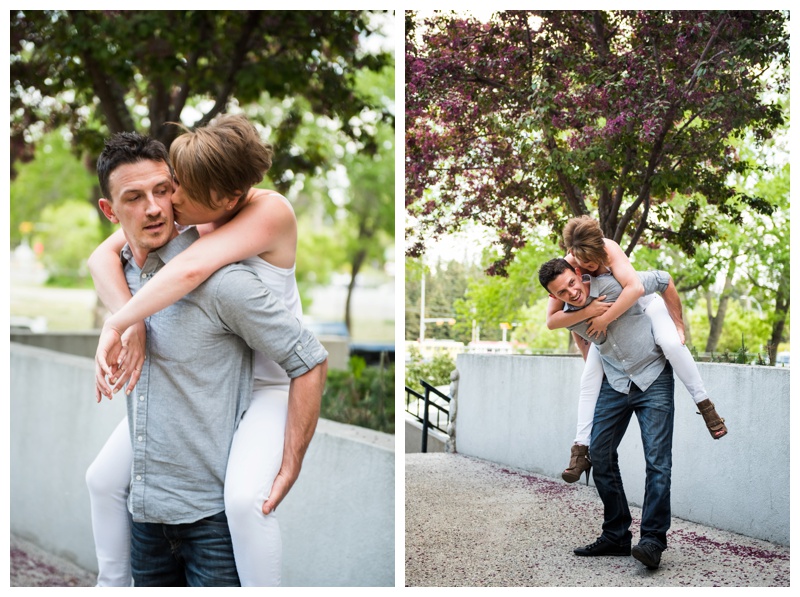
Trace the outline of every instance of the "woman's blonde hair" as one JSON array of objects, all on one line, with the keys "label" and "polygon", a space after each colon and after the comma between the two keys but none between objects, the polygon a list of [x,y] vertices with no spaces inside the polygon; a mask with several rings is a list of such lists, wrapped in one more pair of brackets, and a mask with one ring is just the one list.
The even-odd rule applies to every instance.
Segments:
[{"label": "woman's blonde hair", "polygon": [[220,207],[212,199],[210,191],[215,191],[219,199],[235,197],[240,199],[246,196],[251,187],[261,182],[272,163],[273,152],[271,146],[263,142],[254,126],[242,115],[224,114],[207,125],[191,131],[184,127],[185,132],[173,141],[170,148],[170,159],[179,183],[190,199],[212,208]]},{"label": "woman's blonde hair", "polygon": [[597,220],[587,215],[583,215],[569,220],[565,226],[562,235],[566,250],[571,253],[577,259],[583,262],[592,262],[607,266],[609,260],[606,252],[603,232]]}]

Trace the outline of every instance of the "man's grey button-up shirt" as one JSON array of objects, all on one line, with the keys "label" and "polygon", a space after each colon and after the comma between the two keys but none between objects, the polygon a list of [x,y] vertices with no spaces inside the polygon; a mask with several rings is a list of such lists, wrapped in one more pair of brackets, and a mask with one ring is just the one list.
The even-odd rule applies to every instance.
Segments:
[{"label": "man's grey button-up shirt", "polygon": [[[315,337],[271,294],[255,272],[245,265],[234,264],[220,269],[194,291],[146,320],[147,334],[146,358],[140,379],[127,401],[133,452],[132,474],[128,505],[135,521],[179,524],[193,522],[225,510],[223,488],[229,450],[236,426],[251,400],[253,381],[253,350],[258,350],[277,363],[293,378],[306,373],[327,358],[327,353]],[[197,231],[190,229],[150,254],[140,270],[127,245],[121,254],[130,291],[135,292],[169,261],[197,239]]]},{"label": "man's grey button-up shirt", "polygon": [[[613,388],[622,393],[629,393],[631,381],[644,391],[656,380],[663,370],[667,360],[655,341],[650,320],[638,302],[608,326],[606,336],[590,338],[586,332],[589,326],[585,321],[568,328],[587,340],[596,344],[600,353],[606,377]],[[600,296],[606,295],[605,302],[614,302],[622,292],[622,287],[612,274],[604,274],[596,277],[585,275],[582,279],[590,281],[590,292],[586,305]],[[637,273],[645,289],[645,295],[666,290],[670,280],[669,273],[658,270]],[[564,311],[575,311],[581,308],[565,304]]]}]

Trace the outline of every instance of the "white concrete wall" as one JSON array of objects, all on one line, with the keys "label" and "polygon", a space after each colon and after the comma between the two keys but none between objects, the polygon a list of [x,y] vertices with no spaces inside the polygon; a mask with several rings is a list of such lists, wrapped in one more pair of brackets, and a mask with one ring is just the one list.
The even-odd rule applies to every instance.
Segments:
[{"label": "white concrete wall", "polygon": [[284,553],[283,584],[287,586],[395,586],[395,436],[355,426],[320,419],[315,436],[309,447],[299,479],[278,510],[282,533]]},{"label": "white concrete wall", "polygon": [[[422,449],[422,423],[421,423],[409,415],[405,415],[405,453],[421,453]],[[428,428],[427,452],[432,453],[436,452],[441,453],[446,452],[446,447],[447,435],[434,428]]]},{"label": "white concrete wall", "polygon": [[[86,331],[77,331],[36,333],[28,331],[15,331],[11,333],[11,342],[44,348],[73,355],[94,358],[100,330],[95,329]],[[339,336],[321,335],[317,338],[329,353],[328,362],[329,369],[336,369],[347,370],[349,361],[349,339]]]},{"label": "white concrete wall", "polygon": [[[789,369],[701,363],[697,364],[709,395],[729,428],[729,435],[713,441],[683,384],[676,378],[672,489],[673,516],[777,543],[789,545],[790,479]],[[583,364],[581,358],[463,354],[456,360],[460,376],[456,429],[458,452],[558,478],[568,463],[570,446],[575,436],[579,382]],[[641,506],[644,493],[644,461],[638,427],[635,416],[620,447],[620,466],[629,502]]]},{"label": "white concrete wall", "polygon": [[[97,570],[84,473],[112,430],[125,415],[125,402],[122,393],[113,400],[95,403],[92,360],[11,343],[10,440],[10,531],[87,569]],[[303,473],[278,511],[284,539],[284,563],[283,578],[285,586],[394,586],[395,561],[394,436],[352,426],[321,420],[304,462]]]}]

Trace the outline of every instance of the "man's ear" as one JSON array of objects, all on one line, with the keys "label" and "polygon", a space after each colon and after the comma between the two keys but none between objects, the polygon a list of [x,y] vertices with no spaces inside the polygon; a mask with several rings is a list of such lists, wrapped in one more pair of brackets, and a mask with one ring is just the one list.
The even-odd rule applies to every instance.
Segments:
[{"label": "man's ear", "polygon": [[549,297],[554,299],[556,300],[560,300],[551,293],[548,293],[548,295]]},{"label": "man's ear", "polygon": [[115,224],[119,224],[119,221],[115,215],[113,209],[112,202],[105,198],[100,198],[98,203],[101,210],[108,220]]},{"label": "man's ear", "polygon": [[574,269],[576,274],[579,278],[582,277],[583,273],[583,272],[580,267],[576,266],[575,267]]}]

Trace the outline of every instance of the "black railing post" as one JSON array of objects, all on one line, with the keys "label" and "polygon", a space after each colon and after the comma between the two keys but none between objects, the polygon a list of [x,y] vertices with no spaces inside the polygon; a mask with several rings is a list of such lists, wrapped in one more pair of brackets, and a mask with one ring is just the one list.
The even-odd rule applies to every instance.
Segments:
[{"label": "black railing post", "polygon": [[430,390],[426,385],[424,395],[424,409],[422,425],[422,445],[421,449],[422,453],[427,453],[427,445],[429,421],[429,410]]},{"label": "black railing post", "polygon": [[[443,433],[447,433],[447,429],[442,427],[441,421],[441,417],[444,416],[446,425],[449,421],[449,407],[450,397],[444,394],[424,380],[419,380],[425,390],[424,395],[417,392],[405,385],[406,397],[406,412],[411,415],[422,424],[422,452],[427,452],[427,439],[428,433],[431,427],[435,428]],[[436,409],[437,419],[435,422],[431,422],[429,412],[431,408]],[[410,411],[410,404],[414,397],[415,412]],[[424,412],[420,414],[420,406],[424,408]],[[431,393],[435,398],[431,401]],[[444,406],[439,403],[439,401],[444,402]]]}]

